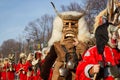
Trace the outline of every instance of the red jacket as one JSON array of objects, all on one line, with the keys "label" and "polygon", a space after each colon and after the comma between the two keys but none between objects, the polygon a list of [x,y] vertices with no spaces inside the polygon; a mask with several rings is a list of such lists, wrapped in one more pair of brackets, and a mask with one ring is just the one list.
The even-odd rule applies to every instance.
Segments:
[{"label": "red jacket", "polygon": [[34,80],[33,73],[32,65],[32,61],[28,60],[27,62],[26,60],[25,67],[25,71],[27,75],[27,79],[25,80]]},{"label": "red jacket", "polygon": [[[1,80],[1,79],[2,67],[0,67],[0,80]],[[1,66],[1,65],[0,64],[0,66]]]},{"label": "red jacket", "polygon": [[41,64],[40,60],[37,64],[37,70],[34,70],[33,75],[33,80],[42,80],[40,76],[40,68]]},{"label": "red jacket", "polygon": [[[13,75],[15,74],[14,71],[11,71],[9,70],[10,64],[8,64],[4,65],[4,66],[1,73],[1,80],[14,80],[15,76]],[[13,67],[14,69],[14,65],[12,65]]]},{"label": "red jacket", "polygon": [[[40,69],[39,67],[37,70],[37,74],[35,75],[33,75],[33,80],[42,80],[41,76],[40,75]],[[47,80],[51,80],[52,76],[52,68],[50,72],[49,79]],[[42,60],[39,62],[39,66],[41,67],[41,66],[44,62],[44,60]]]},{"label": "red jacket", "polygon": [[27,78],[25,70],[25,64],[18,63],[16,68],[16,72],[19,76],[19,79],[22,80],[26,80]]},{"label": "red jacket", "polygon": [[[76,80],[90,80],[94,78],[92,77],[90,77],[88,72],[91,67],[95,64],[99,64],[99,61],[103,61],[102,55],[100,53],[99,55],[96,47],[97,46],[94,46],[87,50],[83,57],[83,60],[79,62],[76,72]],[[110,47],[106,46],[105,45],[104,51],[103,55],[104,54],[105,61],[104,62],[104,66],[106,66],[106,65],[109,61],[111,65],[115,65],[120,63],[118,63],[118,58],[120,61],[120,57],[115,58],[117,57],[114,56],[120,55],[119,54],[116,49],[111,49]],[[112,78],[111,75],[108,75],[108,77],[107,75],[105,79],[104,77],[104,80],[114,80],[113,76]]]}]

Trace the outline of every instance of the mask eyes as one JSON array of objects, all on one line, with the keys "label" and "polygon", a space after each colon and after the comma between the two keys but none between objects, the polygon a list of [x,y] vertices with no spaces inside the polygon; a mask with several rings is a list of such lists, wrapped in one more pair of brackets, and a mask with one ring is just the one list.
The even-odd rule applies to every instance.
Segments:
[{"label": "mask eyes", "polygon": [[76,23],[72,22],[71,25],[74,26],[75,24]]},{"label": "mask eyes", "polygon": [[69,25],[69,22],[64,22],[65,27],[67,25]]},{"label": "mask eyes", "polygon": [[63,27],[66,28],[69,26],[69,22],[64,22],[64,23]]},{"label": "mask eyes", "polygon": [[72,28],[78,28],[78,24],[74,22],[71,23]]},{"label": "mask eyes", "polygon": [[70,27],[71,25],[71,28],[74,28],[78,27],[77,22],[73,22],[71,21],[69,22],[64,22],[63,24],[64,28]]}]

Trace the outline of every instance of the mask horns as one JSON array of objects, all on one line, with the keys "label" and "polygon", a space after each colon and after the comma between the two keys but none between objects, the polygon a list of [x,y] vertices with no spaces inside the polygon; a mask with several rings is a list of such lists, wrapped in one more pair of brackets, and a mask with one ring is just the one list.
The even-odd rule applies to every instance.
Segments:
[{"label": "mask horns", "polygon": [[58,11],[56,9],[54,4],[53,3],[52,1],[51,3],[57,15],[63,20],[79,20],[83,15],[84,17],[84,13],[82,13],[76,16],[74,15],[69,15],[71,14],[67,15],[58,13]]},{"label": "mask horns", "polygon": [[51,3],[54,9],[56,14],[60,17],[60,15],[55,7],[54,3],[52,1]]},{"label": "mask horns", "polygon": [[113,20],[113,16],[112,16],[114,13],[114,0],[108,0],[107,5],[107,10],[109,15],[108,20],[108,21],[112,21]]}]

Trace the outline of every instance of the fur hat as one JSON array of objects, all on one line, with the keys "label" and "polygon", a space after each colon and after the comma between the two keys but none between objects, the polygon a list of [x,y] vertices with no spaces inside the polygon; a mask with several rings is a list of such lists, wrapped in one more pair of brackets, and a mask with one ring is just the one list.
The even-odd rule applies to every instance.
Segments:
[{"label": "fur hat", "polygon": [[25,53],[20,53],[20,58],[26,57]]},{"label": "fur hat", "polygon": [[1,59],[0,57],[0,63],[4,62],[3,61],[2,57]]},{"label": "fur hat", "polygon": [[[71,16],[76,18],[78,15],[79,20],[78,18],[78,35],[77,36],[79,41],[81,41],[85,42],[89,40],[90,38],[90,34],[87,24],[83,15],[82,14],[82,13],[74,11],[70,11],[66,12],[60,13],[61,15],[66,16]],[[53,24],[53,28],[52,35],[48,43],[48,47],[49,46],[53,45],[54,42],[59,41],[60,41],[61,37],[62,37],[62,33],[63,23],[62,19],[65,19],[60,17],[60,16],[57,16],[54,20]],[[81,18],[80,16],[81,14]]]},{"label": "fur hat", "polygon": [[4,62],[9,62],[9,58],[4,58]]}]

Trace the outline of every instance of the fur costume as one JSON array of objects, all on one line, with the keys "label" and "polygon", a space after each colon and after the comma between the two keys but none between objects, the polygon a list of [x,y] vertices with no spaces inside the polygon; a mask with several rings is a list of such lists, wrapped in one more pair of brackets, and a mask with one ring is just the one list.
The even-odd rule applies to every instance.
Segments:
[{"label": "fur costume", "polygon": [[[60,41],[62,34],[63,23],[61,18],[58,16],[57,16],[54,21],[53,26],[53,28],[52,35],[48,43],[48,46],[52,46],[54,42],[59,41]],[[88,29],[87,24],[84,18],[84,16],[80,18],[78,24],[79,28],[78,26],[78,40],[83,42],[87,42],[90,38],[90,34]],[[60,14],[67,15],[72,14],[75,15],[79,15],[83,13],[79,13],[74,11],[70,11],[68,12],[64,12]]]},{"label": "fur costume", "polygon": [[[53,73],[52,80],[60,80],[58,79],[64,80],[60,78],[63,78],[58,76],[60,76],[60,75],[59,71],[60,67],[64,66],[64,63],[63,63],[65,60],[66,51],[63,49],[62,45],[64,45],[68,52],[68,53],[72,53],[73,52],[73,48],[75,47],[73,44],[74,40],[69,39],[71,40],[66,41],[64,37],[67,36],[71,36],[71,34],[67,35],[66,33],[63,33],[63,24],[65,23],[63,23],[65,19],[65,18],[69,19],[67,18],[69,17],[64,17],[64,20],[62,17],[58,16],[57,16],[54,21],[53,24],[53,28],[52,35],[48,43],[48,47],[50,47],[50,49],[47,56],[45,57],[45,61],[43,65],[42,66],[41,72],[41,76],[44,80],[48,80],[48,79],[50,72],[50,70],[52,67],[54,63]],[[75,17],[81,15],[78,20],[78,30],[76,36],[77,34],[76,38],[77,38],[79,42],[78,46],[76,46],[76,50],[75,50],[79,59],[80,59],[80,54],[84,53],[84,50],[85,52],[87,48],[87,44],[90,39],[90,33],[88,29],[87,24],[84,18],[83,14],[75,11],[71,11],[67,12],[64,12],[60,14],[64,16],[68,15],[72,17],[75,16]],[[69,73],[69,78],[67,78],[67,80],[74,80],[75,75],[74,71]],[[70,18],[71,21],[74,21],[74,18]],[[70,74],[71,76],[72,74],[72,79],[71,78]]]}]

